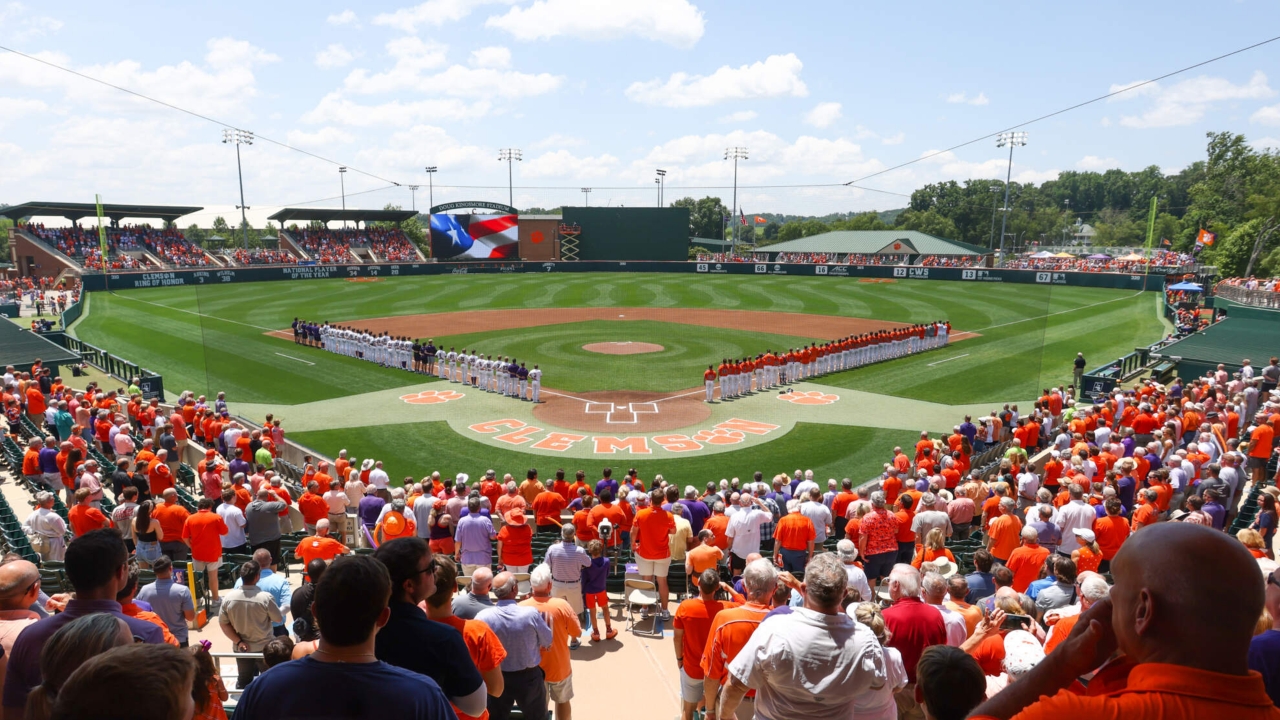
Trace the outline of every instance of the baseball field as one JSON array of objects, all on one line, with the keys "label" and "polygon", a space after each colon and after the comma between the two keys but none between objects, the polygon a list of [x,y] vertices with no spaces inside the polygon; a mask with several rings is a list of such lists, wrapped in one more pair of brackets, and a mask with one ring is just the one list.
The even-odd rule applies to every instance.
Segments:
[{"label": "baseball field", "polygon": [[[811,467],[819,476],[864,479],[878,472],[892,445],[913,443],[921,430],[946,431],[966,414],[985,414],[1005,403],[1030,404],[1044,386],[1068,383],[1075,352],[1083,352],[1092,366],[1153,342],[1165,333],[1159,311],[1160,294],[1076,287],[916,280],[861,282],[852,278],[605,274],[420,276],[212,285],[89,294],[87,314],[72,329],[74,335],[163,375],[167,394],[225,392],[233,412],[258,421],[268,411],[283,419],[288,437],[329,456],[346,447],[354,457],[383,459],[392,477],[463,472],[583,469],[593,476],[602,466],[636,467],[645,478],[658,473],[682,483]],[[955,333],[949,347],[801,382],[792,393],[768,392],[711,404],[703,403],[702,372],[725,357],[741,357],[876,329],[948,319]],[[297,345],[286,332],[295,317],[433,340],[437,346],[512,357],[543,370],[542,404],[535,405],[470,387]]]}]

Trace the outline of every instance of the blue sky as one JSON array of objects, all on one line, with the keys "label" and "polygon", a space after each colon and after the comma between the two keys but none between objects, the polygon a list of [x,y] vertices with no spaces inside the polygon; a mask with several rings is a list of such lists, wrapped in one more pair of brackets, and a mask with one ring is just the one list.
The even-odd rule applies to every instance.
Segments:
[{"label": "blue sky", "polygon": [[[0,43],[350,166],[346,181],[348,207],[410,206],[410,191],[387,183],[421,184],[417,206],[427,207],[425,165],[439,166],[434,200],[506,200],[506,166],[497,160],[498,148],[519,147],[525,159],[514,168],[516,206],[581,204],[580,186],[593,186],[590,205],[654,205],[654,169],[668,170],[666,199],[714,194],[729,202],[733,168],[722,157],[726,146],[746,146],[751,157],[739,166],[739,199],[745,212],[813,213],[902,207],[906,197],[840,187],[774,188],[752,186],[841,183],[1267,38],[1280,23],[1280,4],[1253,1],[1204,3],[1039,3],[1014,9],[960,3],[710,2],[703,0],[430,0],[424,3],[11,3],[0,6]],[[0,201],[58,200],[178,203],[207,206],[202,226],[237,202],[234,151],[220,142],[222,127],[0,52]],[[1138,169],[1155,163],[1170,173],[1202,157],[1206,130],[1241,131],[1259,146],[1280,146],[1280,46],[1278,42],[1029,127],[1030,145],[1015,154],[1014,179],[1040,182],[1068,169]],[[336,166],[260,139],[243,150],[245,190],[255,224],[276,207],[339,196]],[[865,181],[867,186],[899,194],[936,180],[1004,176],[1006,156],[987,141]]]}]

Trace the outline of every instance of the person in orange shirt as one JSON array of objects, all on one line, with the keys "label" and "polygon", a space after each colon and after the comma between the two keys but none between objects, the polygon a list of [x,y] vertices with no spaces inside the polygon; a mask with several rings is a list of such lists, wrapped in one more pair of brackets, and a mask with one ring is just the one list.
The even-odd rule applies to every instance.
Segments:
[{"label": "person in orange shirt", "polygon": [[561,495],[567,505],[577,496],[569,483],[565,479],[565,471],[559,468],[556,473],[550,489]]},{"label": "person in orange shirt", "polygon": [[92,492],[87,488],[79,488],[75,493],[76,503],[68,510],[67,521],[73,531],[73,536],[77,538],[91,531],[111,527],[110,519],[100,510],[90,505],[88,500]]},{"label": "person in orange shirt", "polygon": [[342,543],[329,535],[330,525],[327,517],[316,521],[316,534],[301,541],[295,550],[295,554],[301,559],[304,568],[308,567],[313,560],[319,559],[330,563],[336,556],[349,554],[350,550]]},{"label": "person in orange shirt", "polygon": [[1014,574],[1013,589],[1020,593],[1025,593],[1030,584],[1039,578],[1039,573],[1044,564],[1044,560],[1049,554],[1049,550],[1038,543],[1038,533],[1036,529],[1028,526],[1023,527],[1020,534],[1022,545],[1014,550],[1010,555],[1007,565]]},{"label": "person in orange shirt", "polygon": [[569,639],[575,640],[581,636],[582,629],[574,609],[565,599],[552,596],[552,574],[549,565],[543,564],[534,569],[530,578],[532,597],[519,603],[520,606],[535,609],[543,618],[552,631],[552,640],[549,647],[541,649],[541,659],[540,666],[543,672],[548,697],[555,707],[555,717],[564,720],[571,718],[572,676]]},{"label": "person in orange shirt", "polygon": [[528,471],[526,480],[521,483],[519,487],[519,492],[526,502],[528,507],[532,507],[534,501],[539,494],[546,490],[545,486],[538,480],[536,468]]},{"label": "person in orange shirt", "polygon": [[712,403],[714,396],[715,382],[717,374],[713,366],[709,365],[704,374],[705,398],[705,402]]},{"label": "person in orange shirt", "polygon": [[[1254,559],[1243,546],[1225,534],[1195,523],[1162,523],[1128,540],[1111,566],[1116,583],[1107,598],[1097,600],[1080,617],[1073,632],[1038,665],[976,708],[970,720],[1112,718],[1181,720],[1185,718],[1230,718],[1234,720],[1278,720],[1280,713],[1268,695],[1261,674],[1248,668],[1249,645],[1264,605],[1265,584]],[[1126,664],[1109,663],[1090,683],[1090,694],[1079,694],[1069,689],[1079,677],[1096,671],[1118,649]],[[1216,582],[1196,582],[1196,572],[1207,567],[1214,568]],[[1109,691],[1094,692],[1102,680]]]},{"label": "person in orange shirt", "polygon": [[1007,565],[1008,561],[1014,550],[1018,548],[1023,527],[1022,521],[1018,517],[1016,511],[1016,502],[1011,498],[1005,497],[1000,500],[1001,515],[991,520],[988,525],[987,548],[994,558]]},{"label": "person in orange shirt", "polygon": [[502,569],[515,573],[527,573],[533,561],[532,541],[533,533],[521,508],[515,508],[504,515],[504,525],[497,535],[497,553]]},{"label": "person in orange shirt", "polygon": [[43,428],[45,424],[45,413],[47,409],[47,404],[38,384],[34,383],[27,388],[25,393],[27,406],[27,414],[32,423],[38,428]]},{"label": "person in orange shirt", "polygon": [[729,518],[724,512],[725,507],[723,502],[717,501],[712,504],[712,515],[704,523],[703,530],[710,530],[713,534],[713,544],[723,552],[728,552],[730,545],[726,532]]},{"label": "person in orange shirt", "polygon": [[834,524],[835,536],[837,540],[845,538],[845,528],[848,521],[847,512],[850,504],[858,500],[860,496],[852,490],[852,480],[847,478],[841,482],[841,491],[837,493],[832,502],[831,509]]},{"label": "person in orange shirt", "polygon": [[[702,664],[705,708],[718,708],[717,696],[729,678],[728,667],[770,611],[770,603],[778,583],[777,569],[767,561],[760,559],[747,564],[742,575],[746,602],[738,607],[720,610],[712,619],[702,657]],[[742,715],[749,718],[754,702],[754,691],[750,691],[740,707],[747,711]]]},{"label": "person in orange shirt", "polygon": [[724,585],[713,568],[697,574],[696,584],[699,594],[682,602],[675,612],[673,645],[680,674],[681,698],[682,703],[681,720],[693,720],[695,710],[705,694],[704,689],[703,652],[706,646],[711,626],[720,612],[738,607],[738,602],[718,600],[717,595]]},{"label": "person in orange shirt", "polygon": [[802,572],[813,556],[816,531],[812,520],[799,512],[799,502],[794,499],[786,503],[786,514],[776,522],[774,534],[774,563],[780,568],[789,572]]},{"label": "person in orange shirt", "polygon": [[671,561],[670,538],[677,530],[672,514],[661,508],[665,498],[662,489],[654,489],[649,496],[650,505],[637,512],[633,520],[632,542],[640,575],[645,579],[656,583],[659,595],[659,607],[664,617],[669,616],[667,609],[669,595],[667,577]]},{"label": "person in orange shirt", "polygon": [[181,532],[181,538],[190,546],[193,570],[198,573],[207,572],[213,574],[208,583],[212,599],[218,602],[217,573],[222,561],[222,549],[221,536],[228,534],[229,529],[222,517],[213,512],[214,502],[212,498],[204,497],[199,500],[196,514],[189,516],[184,523]]},{"label": "person in orange shirt", "polygon": [[622,543],[622,528],[624,523],[629,526],[630,522],[626,512],[620,504],[613,501],[613,492],[607,489],[601,494],[599,504],[593,507],[589,516],[592,527],[603,537],[599,530],[601,523],[606,519],[613,528],[606,543],[607,547],[616,547]]},{"label": "person in orange shirt", "polygon": [[[328,519],[329,505],[320,492],[320,485],[313,480],[306,484],[306,490],[297,500],[299,512],[303,515],[304,523],[308,530],[314,530],[321,519]],[[239,498],[237,493],[237,506],[239,503]]]},{"label": "person in orange shirt", "polygon": [[[451,604],[457,585],[458,570],[453,558],[439,555],[435,557],[435,592],[420,603],[430,620],[454,627],[462,635],[470,656],[485,682],[489,696],[495,698],[501,695],[505,686],[501,664],[508,654],[497,636],[483,621],[459,618],[453,614]],[[473,716],[460,712],[455,705],[454,710],[460,720],[487,720],[489,714],[486,709],[481,715]]]},{"label": "person in orange shirt", "polygon": [[178,500],[177,490],[170,488],[163,492],[163,503],[156,505],[152,512],[152,518],[159,522],[162,535],[160,542],[161,552],[167,556],[176,563],[185,562],[188,556],[189,547],[181,537],[183,528],[190,513]]},{"label": "person in orange shirt", "polygon": [[379,545],[399,538],[415,536],[415,525],[412,515],[406,514],[404,500],[397,498],[391,501],[391,508],[375,526],[374,533],[375,542]]},{"label": "person in orange shirt", "polygon": [[882,483],[882,489],[885,493],[887,504],[896,504],[899,495],[903,486],[903,482],[900,476],[908,470],[897,470],[897,459],[900,457],[906,459],[905,455],[900,453],[894,457],[894,471],[889,474]]},{"label": "person in orange shirt", "polygon": [[1260,411],[1255,419],[1256,426],[1250,435],[1248,453],[1248,465],[1254,485],[1259,487],[1264,480],[1266,466],[1272,454],[1272,447],[1275,435],[1274,429],[1267,421],[1266,414]]},{"label": "person in orange shirt", "polygon": [[916,452],[914,460],[917,463],[924,457],[926,448],[931,452],[934,448],[934,444],[932,440],[930,440],[927,431],[921,431],[921,439],[915,444]]},{"label": "person in orange shirt", "polygon": [[1157,522],[1159,515],[1157,504],[1158,494],[1154,488],[1147,488],[1138,492],[1139,504],[1133,512],[1131,520],[1131,532],[1135,533],[1141,529]]},{"label": "person in orange shirt", "polygon": [[531,504],[535,515],[538,534],[558,536],[561,525],[560,520],[561,512],[567,507],[568,503],[560,493],[549,489],[541,492],[536,496]]}]

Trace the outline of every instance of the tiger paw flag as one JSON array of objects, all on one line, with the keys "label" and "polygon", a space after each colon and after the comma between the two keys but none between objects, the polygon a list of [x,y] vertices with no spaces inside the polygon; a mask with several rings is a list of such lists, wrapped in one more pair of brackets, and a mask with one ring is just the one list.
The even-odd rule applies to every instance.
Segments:
[{"label": "tiger paw flag", "polygon": [[1216,234],[1201,228],[1197,234],[1196,245],[1199,246],[1209,247],[1213,245],[1216,239]]},{"label": "tiger paw flag", "polygon": [[754,219],[755,224],[759,225],[763,224],[767,224],[767,219],[761,216],[755,216]]}]

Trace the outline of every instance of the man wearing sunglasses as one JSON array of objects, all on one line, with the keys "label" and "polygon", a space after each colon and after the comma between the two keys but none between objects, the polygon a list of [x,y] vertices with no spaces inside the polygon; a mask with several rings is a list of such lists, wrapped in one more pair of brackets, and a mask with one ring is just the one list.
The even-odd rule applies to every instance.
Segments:
[{"label": "man wearing sunglasses", "polygon": [[374,558],[386,566],[391,579],[390,618],[375,638],[375,655],[379,660],[433,678],[459,712],[478,717],[485,712],[488,693],[486,685],[472,660],[461,634],[450,626],[430,621],[418,605],[435,592],[435,559],[426,541],[417,537],[403,537],[384,543],[374,552]]}]

